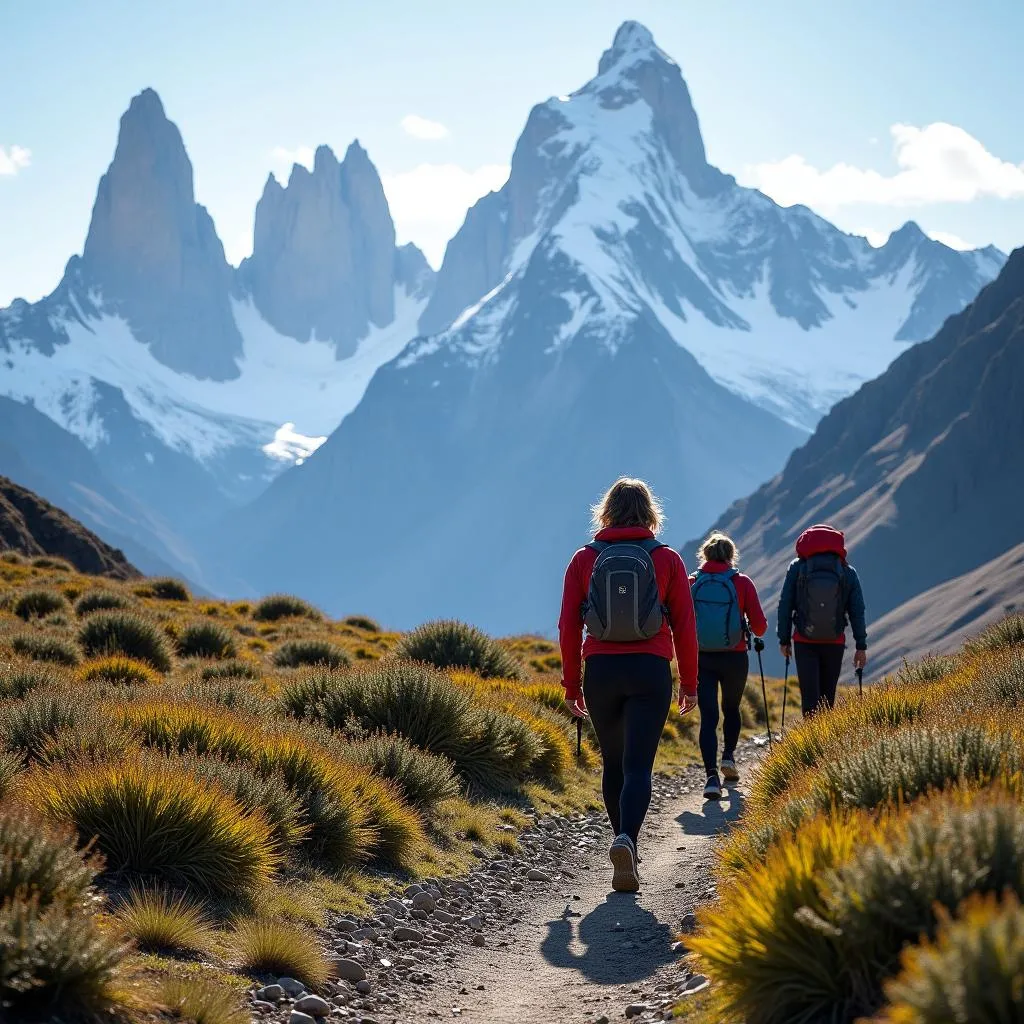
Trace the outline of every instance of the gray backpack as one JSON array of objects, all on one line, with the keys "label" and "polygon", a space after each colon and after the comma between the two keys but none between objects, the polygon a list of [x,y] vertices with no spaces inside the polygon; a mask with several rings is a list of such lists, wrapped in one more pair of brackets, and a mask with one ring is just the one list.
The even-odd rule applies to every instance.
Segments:
[{"label": "gray backpack", "polygon": [[598,552],[591,576],[588,596],[583,608],[583,621],[589,635],[599,640],[617,642],[635,642],[650,639],[660,631],[665,615],[658,588],[652,552],[664,545],[653,539],[613,542],[594,541],[586,546]]},{"label": "gray backpack", "polygon": [[847,578],[843,562],[837,554],[825,553],[801,560],[796,583],[795,614],[796,630],[810,641],[835,641],[842,636],[845,628],[848,593]]}]

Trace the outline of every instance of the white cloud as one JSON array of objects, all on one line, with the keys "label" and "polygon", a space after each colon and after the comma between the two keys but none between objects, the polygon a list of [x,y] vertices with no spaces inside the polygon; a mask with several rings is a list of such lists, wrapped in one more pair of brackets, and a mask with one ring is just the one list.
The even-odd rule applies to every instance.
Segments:
[{"label": "white cloud", "polygon": [[413,114],[408,114],[401,120],[400,125],[407,134],[415,138],[423,140],[439,140],[449,136],[449,131],[446,126],[438,122]]},{"label": "white cloud", "polygon": [[960,127],[938,121],[922,128],[897,123],[890,130],[898,172],[889,175],[839,162],[826,170],[817,169],[796,153],[776,163],[761,163],[745,169],[745,182],[756,186],[784,206],[800,203],[826,209],[858,204],[906,206],[945,202],[967,203],[982,197],[1024,198],[1024,166],[1005,161],[989,152],[982,143]]},{"label": "white cloud", "polygon": [[16,144],[9,147],[0,146],[0,176],[14,176],[21,170],[29,166],[31,162],[31,150]]},{"label": "white cloud", "polygon": [[485,165],[471,171],[454,164],[421,164],[412,171],[383,176],[383,185],[400,240],[412,240],[423,250],[428,260],[436,267],[440,264],[447,243],[460,227],[469,207],[488,192],[500,189],[509,176],[508,165]]},{"label": "white cloud", "polygon": [[974,243],[967,241],[955,234],[943,231],[927,231],[926,233],[933,239],[953,249],[963,251],[972,250],[978,247]]},{"label": "white cloud", "polygon": [[882,247],[888,239],[889,235],[887,232],[868,228],[870,229],[861,229],[854,232],[854,233],[865,237],[871,246],[878,248]]},{"label": "white cloud", "polygon": [[275,147],[271,152],[272,159],[283,168],[289,170],[293,164],[299,164],[309,169],[313,167],[315,152],[313,147],[300,145],[292,149],[281,146]]}]

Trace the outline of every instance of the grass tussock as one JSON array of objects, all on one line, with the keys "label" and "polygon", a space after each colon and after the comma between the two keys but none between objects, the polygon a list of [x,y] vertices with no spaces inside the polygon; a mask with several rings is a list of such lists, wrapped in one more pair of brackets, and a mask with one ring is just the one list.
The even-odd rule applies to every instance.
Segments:
[{"label": "grass tussock", "polygon": [[431,664],[438,668],[462,668],[476,673],[483,678],[493,677],[522,679],[525,673],[521,662],[499,643],[477,628],[456,620],[440,620],[423,624],[405,636],[399,644],[398,654],[405,659]]},{"label": "grass tussock", "polygon": [[185,658],[228,659],[237,657],[238,649],[234,636],[230,630],[216,622],[208,621],[189,622],[180,632],[176,638],[175,645],[179,656]]},{"label": "grass tussock", "polygon": [[87,684],[101,682],[116,686],[152,686],[159,682],[161,676],[145,662],[121,655],[111,655],[87,662],[80,667],[77,676],[80,681]]},{"label": "grass tussock", "polygon": [[767,758],[756,776],[747,816],[722,848],[720,900],[700,913],[701,931],[689,941],[715,986],[717,1013],[753,1024],[876,1021],[907,1024],[1018,1020],[1023,1006],[1020,899],[1024,899],[1024,651],[1019,643],[1019,615],[969,641],[961,653],[906,665],[887,682],[802,723]]},{"label": "grass tussock", "polygon": [[344,668],[350,664],[350,657],[342,648],[325,640],[313,639],[287,641],[274,652],[273,661],[276,666],[284,668],[297,668],[305,666],[321,666],[332,669]]},{"label": "grass tussock", "polygon": [[89,590],[79,597],[74,606],[75,614],[80,617],[84,617],[97,611],[108,610],[127,609],[132,606],[134,600],[126,594],[107,590]]},{"label": "grass tussock", "polygon": [[26,633],[12,637],[11,648],[17,655],[37,661],[44,661],[69,667],[77,665],[82,658],[76,642],[63,636],[40,633]]},{"label": "grass tussock", "polygon": [[97,612],[85,620],[79,632],[79,643],[89,657],[120,655],[148,663],[160,673],[171,670],[172,660],[169,642],[163,631],[153,622],[138,614],[121,611]]},{"label": "grass tussock", "polygon": [[265,918],[253,918],[239,922],[231,936],[231,944],[239,966],[244,970],[258,975],[265,974],[291,976],[309,986],[318,987],[332,976],[331,966],[314,934],[306,928]]},{"label": "grass tussock", "polygon": [[175,894],[166,889],[149,889],[133,885],[116,912],[116,919],[120,927],[139,949],[147,952],[181,954],[204,953],[212,943],[214,935],[213,928],[202,906],[182,894]]},{"label": "grass tussock", "polygon": [[45,617],[55,613],[63,612],[69,609],[69,602],[63,594],[55,589],[41,588],[24,591],[15,598],[12,608],[14,614],[25,621]]},{"label": "grass tussock", "polygon": [[965,644],[965,652],[970,655],[992,653],[1007,648],[1024,647],[1024,614],[1016,613],[1007,616],[993,624]]},{"label": "grass tussock", "polygon": [[278,594],[265,597],[256,604],[252,611],[252,618],[258,622],[276,622],[286,619],[304,619],[316,621],[320,621],[323,617],[319,610],[304,600],[290,595]]},{"label": "grass tussock", "polygon": [[377,733],[350,745],[349,751],[354,760],[370,769],[377,775],[394,783],[404,798],[411,806],[425,811],[450,798],[457,796],[462,788],[452,762],[443,756],[430,754],[414,746],[399,735]]},{"label": "grass tussock", "polygon": [[161,1009],[174,1020],[179,1020],[188,1024],[249,1024],[251,1016],[244,1006],[238,993],[225,985],[209,979],[198,977],[171,977],[160,980],[159,1001]]},{"label": "grass tussock", "polygon": [[150,578],[142,589],[146,596],[163,601],[169,601],[186,602],[191,601],[191,594],[188,588],[182,581],[172,577]]}]

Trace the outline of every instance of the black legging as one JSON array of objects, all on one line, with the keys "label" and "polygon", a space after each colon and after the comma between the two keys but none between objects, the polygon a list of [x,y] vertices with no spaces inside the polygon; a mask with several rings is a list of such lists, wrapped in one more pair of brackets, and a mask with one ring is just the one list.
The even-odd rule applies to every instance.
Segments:
[{"label": "black legging", "polygon": [[599,741],[603,763],[602,791],[607,812],[614,834],[627,833],[636,844],[651,798],[651,779],[656,753],[671,704],[673,685],[669,660],[651,653],[595,654],[586,659],[583,685],[586,703]]},{"label": "black legging", "polygon": [[718,773],[717,748],[717,730],[719,718],[719,688],[721,691],[721,707],[723,719],[723,759],[732,759],[742,726],[740,706],[747,679],[749,666],[747,653],[738,651],[700,652],[698,666],[698,701],[700,713],[699,743],[706,774]]},{"label": "black legging", "polygon": [[827,707],[833,706],[846,648],[841,644],[795,642],[794,655],[801,695],[802,711],[805,716],[811,714],[822,704]]}]

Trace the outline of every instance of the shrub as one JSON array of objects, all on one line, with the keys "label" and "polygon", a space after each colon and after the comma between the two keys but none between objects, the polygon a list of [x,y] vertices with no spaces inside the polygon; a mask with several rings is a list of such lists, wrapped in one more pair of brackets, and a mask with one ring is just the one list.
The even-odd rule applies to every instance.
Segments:
[{"label": "shrub", "polygon": [[63,730],[73,728],[84,722],[88,716],[86,709],[66,690],[56,692],[30,693],[22,700],[8,704],[0,710],[0,739],[7,750],[20,752],[25,758],[36,759],[40,757],[46,745]]},{"label": "shrub", "polygon": [[454,667],[470,669],[484,678],[496,677],[522,679],[524,675],[523,666],[513,655],[481,630],[456,620],[439,620],[422,625],[402,638],[396,651],[399,657],[430,664],[442,669]]},{"label": "shrub", "polygon": [[66,666],[76,666],[80,660],[79,650],[73,641],[60,636],[28,633],[15,636],[11,642],[12,650],[16,653],[34,660],[50,662]]},{"label": "shrub", "polygon": [[26,591],[17,596],[13,605],[14,614],[26,621],[66,610],[69,606],[66,598],[58,591],[47,589],[36,589]]},{"label": "shrub", "polygon": [[1018,899],[1011,896],[1000,905],[991,896],[985,899],[973,898],[961,911],[958,920],[946,919],[936,942],[908,948],[904,954],[902,974],[886,987],[892,1005],[879,1018],[887,1024],[988,1024],[1021,1021],[1024,1015],[1024,912]]},{"label": "shrub", "polygon": [[15,751],[0,749],[0,800],[4,799],[8,792],[12,783],[24,766],[21,756]]},{"label": "shrub", "polygon": [[252,662],[233,659],[216,664],[204,665],[200,671],[200,675],[203,680],[240,679],[254,680],[260,678],[261,673],[258,665]]},{"label": "shrub", "polygon": [[904,686],[937,681],[949,675],[959,667],[959,659],[952,655],[929,655],[914,662],[905,661],[896,676],[897,681]]},{"label": "shrub", "polygon": [[0,905],[14,898],[34,896],[42,908],[59,901],[68,904],[82,901],[90,891],[99,863],[93,860],[86,861],[75,847],[70,832],[50,829],[44,822],[22,810],[7,809],[0,814]]},{"label": "shrub", "polygon": [[1019,651],[1013,652],[1012,656],[998,660],[994,659],[980,670],[977,685],[998,702],[1013,707],[1024,707],[1024,647]]},{"label": "shrub", "polygon": [[885,839],[863,845],[838,872],[826,914],[839,933],[845,961],[845,1002],[853,1013],[872,1013],[882,1004],[882,981],[897,970],[901,949],[923,936],[933,937],[941,920],[942,907],[951,914],[969,895],[1010,892],[1024,897],[1024,809],[1016,799],[981,799],[972,806],[963,806],[958,799],[936,800],[897,824]]},{"label": "shrub", "polygon": [[6,564],[23,565],[28,561],[23,554],[14,550],[5,550],[0,553],[0,560]]},{"label": "shrub", "polygon": [[57,685],[67,680],[66,674],[45,665],[36,664],[0,663],[0,698],[21,698],[36,688]]},{"label": "shrub", "polygon": [[286,975],[295,978],[312,987],[320,986],[332,976],[332,969],[314,934],[300,927],[264,918],[251,918],[238,922],[231,938],[240,968],[258,974]]},{"label": "shrub", "polygon": [[201,906],[179,894],[175,895],[164,889],[148,889],[132,886],[122,905],[118,908],[116,916],[122,928],[142,951],[199,953],[206,951],[211,944],[213,929]]},{"label": "shrub", "polygon": [[359,629],[368,632],[379,632],[380,628],[379,624],[371,618],[359,615],[347,616],[343,621],[343,624],[352,628]]},{"label": "shrub", "polygon": [[300,799],[287,785],[279,773],[261,775],[250,765],[242,761],[231,762],[216,758],[191,758],[183,759],[184,766],[198,778],[219,786],[247,810],[261,812],[269,823],[274,840],[283,851],[293,849],[309,837],[311,830]]},{"label": "shrub", "polygon": [[187,587],[181,580],[171,577],[150,578],[147,582],[147,588],[151,596],[159,600],[165,600],[183,602],[191,601],[191,595]]},{"label": "shrub", "polygon": [[835,929],[823,918],[826,911],[820,885],[830,871],[850,858],[865,835],[865,824],[859,819],[840,816],[834,819],[818,818],[806,824],[794,835],[785,836],[761,863],[754,864],[739,883],[723,887],[718,903],[699,912],[700,931],[686,942],[713,971],[724,1005],[723,1010],[750,1024],[783,1024],[824,1020],[840,1022],[846,1018],[831,1011],[845,994],[846,963],[835,942]]},{"label": "shrub", "polygon": [[290,595],[274,594],[263,598],[257,603],[252,612],[253,619],[264,622],[272,622],[287,618],[304,618],[320,621],[323,616],[316,608],[299,598]]},{"label": "shrub", "polygon": [[181,693],[191,701],[211,705],[233,711],[257,715],[264,715],[268,712],[269,702],[264,692],[250,685],[247,680],[232,676],[207,678],[202,672],[198,679],[194,679],[186,683]]},{"label": "shrub", "polygon": [[531,776],[533,767],[543,751],[539,738],[523,721],[512,715],[489,708],[476,709],[467,722],[467,731],[463,733],[452,757],[462,777],[475,789],[480,792],[513,790],[518,784]]},{"label": "shrub", "polygon": [[350,658],[343,649],[325,640],[309,639],[300,639],[286,642],[275,651],[273,658],[274,664],[279,667],[323,666],[333,669],[343,668],[350,664]]},{"label": "shrub", "polygon": [[76,570],[67,560],[60,558],[47,555],[44,555],[31,558],[31,564],[34,568],[54,570],[68,573],[72,573]]},{"label": "shrub", "polygon": [[189,703],[133,703],[123,707],[122,716],[125,725],[136,730],[146,746],[157,748],[167,754],[181,754],[189,752],[202,756],[215,755],[230,759],[251,757],[261,737],[242,721],[227,713]]},{"label": "shrub", "polygon": [[377,775],[395,783],[406,801],[415,807],[428,810],[443,801],[458,795],[461,787],[452,763],[448,758],[428,753],[414,746],[399,735],[378,734],[349,746],[350,755],[359,763],[368,767]]},{"label": "shrub", "polygon": [[74,606],[75,613],[80,617],[86,616],[96,611],[106,610],[125,609],[130,607],[132,602],[127,595],[115,591],[91,590],[82,595]]},{"label": "shrub", "polygon": [[347,685],[348,676],[325,667],[313,667],[298,674],[297,677],[286,682],[279,697],[281,709],[287,714],[297,718],[322,717],[317,706],[322,699],[332,692]]},{"label": "shrub", "polygon": [[964,649],[968,654],[977,655],[993,652],[1003,648],[1024,645],[1024,614],[1017,613],[1009,615],[991,625],[978,635],[968,640],[964,645]]},{"label": "shrub", "polygon": [[77,766],[74,771],[55,768],[36,773],[26,784],[31,802],[55,821],[71,824],[82,838],[95,837],[98,850],[103,853],[109,869],[133,878],[161,880],[175,886],[191,886],[202,892],[223,897],[259,888],[268,882],[280,859],[263,815],[245,811],[219,788],[206,786],[182,769],[130,763]]},{"label": "shrub", "polygon": [[353,781],[353,789],[359,796],[366,811],[368,824],[375,834],[372,845],[372,856],[379,862],[402,869],[409,869],[427,842],[419,816],[404,803],[396,786],[387,780],[377,778],[367,772]]},{"label": "shrub", "polygon": [[79,633],[79,642],[89,657],[119,654],[148,663],[162,673],[171,669],[171,655],[167,640],[163,632],[151,621],[134,613],[119,611],[110,611],[93,614],[83,624]]},{"label": "shrub", "polygon": [[120,655],[113,655],[88,662],[81,666],[78,672],[78,679],[87,683],[104,682],[117,686],[140,686],[153,685],[159,682],[160,676],[147,663]]},{"label": "shrub", "polygon": [[125,951],[114,935],[102,928],[91,909],[57,903],[44,907],[37,897],[12,900],[0,906],[0,1004],[12,1015],[9,1020],[28,1020],[55,1012],[79,1014],[106,1009],[110,1002],[110,983]]},{"label": "shrub", "polygon": [[194,977],[182,978],[175,977],[162,980],[160,987],[160,1000],[170,1013],[189,1024],[249,1024],[251,1016],[242,1006],[238,995],[229,988],[208,979]]},{"label": "shrub", "polygon": [[177,653],[182,657],[195,657],[215,659],[234,658],[237,653],[237,646],[231,631],[219,624],[211,621],[201,621],[186,625],[181,631],[176,640]]}]

